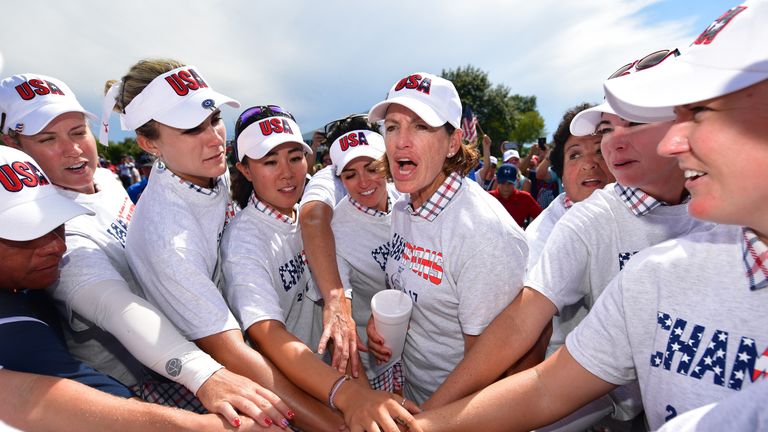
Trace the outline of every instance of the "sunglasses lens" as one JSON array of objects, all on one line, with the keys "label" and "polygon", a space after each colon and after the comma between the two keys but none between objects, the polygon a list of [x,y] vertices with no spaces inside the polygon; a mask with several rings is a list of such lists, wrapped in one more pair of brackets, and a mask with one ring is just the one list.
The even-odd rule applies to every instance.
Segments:
[{"label": "sunglasses lens", "polygon": [[262,107],[258,106],[257,107],[253,107],[248,109],[241,114],[239,118],[240,122],[243,123],[253,116],[258,115],[263,111]]},{"label": "sunglasses lens", "polygon": [[662,50],[650,54],[639,60],[636,67],[638,71],[652,67],[657,65],[663,61],[667,57],[671,50]]},{"label": "sunglasses lens", "polygon": [[623,66],[616,71],[608,77],[608,79],[612,79],[621,76],[625,74],[631,69],[634,64],[635,63],[630,63]]}]

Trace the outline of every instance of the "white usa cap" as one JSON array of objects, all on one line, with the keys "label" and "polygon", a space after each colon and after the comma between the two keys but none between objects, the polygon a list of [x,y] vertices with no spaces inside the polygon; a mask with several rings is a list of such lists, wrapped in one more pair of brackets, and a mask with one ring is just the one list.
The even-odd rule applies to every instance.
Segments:
[{"label": "white usa cap", "polygon": [[366,156],[375,160],[380,158],[385,152],[385,146],[383,137],[379,134],[373,131],[367,130],[355,130],[346,133],[335,140],[330,147],[330,153],[331,159],[336,171],[336,175],[340,175],[347,164],[356,158]]},{"label": "white usa cap", "polygon": [[43,236],[74,217],[84,214],[94,215],[92,211],[61,195],[51,183],[35,161],[25,153],[10,147],[0,145],[0,238],[16,241],[32,240]]},{"label": "white usa cap", "polygon": [[384,101],[378,103],[372,107],[368,114],[368,120],[372,122],[384,120],[389,104],[398,104],[406,107],[415,113],[430,126],[438,127],[448,123],[459,130],[461,126],[462,105],[457,91],[452,82],[441,77],[428,73],[414,73],[400,80],[393,85]]},{"label": "white usa cap", "polygon": [[57,79],[43,75],[28,73],[4,78],[0,83],[0,107],[4,120],[1,132],[6,133],[10,131],[29,136],[37,134],[59,115],[70,112],[80,112],[92,120],[96,120],[96,116],[84,109],[70,88],[63,82]]},{"label": "white usa cap", "polygon": [[311,155],[312,149],[303,140],[299,126],[292,117],[282,116],[263,117],[254,115],[244,121],[243,118],[249,111],[263,107],[251,107],[242,114],[236,125],[235,142],[238,161],[242,161],[243,157],[247,156],[252,159],[261,159],[274,148],[284,143],[293,142],[301,144],[305,152]]},{"label": "white usa cap", "polygon": [[604,85],[607,100],[618,115],[631,121],[643,121],[648,118],[660,118],[665,120],[674,119],[673,107],[710,99],[728,94],[768,79],[768,52],[765,47],[768,42],[768,1],[748,1],[733,8],[723,14],[701,33],[679,57],[639,74],[606,81]]},{"label": "white usa cap", "polygon": [[[190,65],[177,68],[156,77],[125,107],[124,112],[120,114],[121,126],[123,130],[135,130],[151,120],[157,121],[165,125],[181,129],[188,129],[198,126],[214,111],[225,104],[236,108],[240,106],[239,102],[212,89],[196,67]],[[117,82],[107,91],[102,108],[102,128],[99,138],[100,142],[106,143],[108,138],[108,120],[117,99],[121,93],[121,82]]]},{"label": "white usa cap", "polygon": [[575,136],[585,136],[595,133],[596,129],[602,118],[602,113],[616,114],[607,102],[603,102],[602,104],[586,109],[576,114],[572,120],[569,126],[570,133]]}]

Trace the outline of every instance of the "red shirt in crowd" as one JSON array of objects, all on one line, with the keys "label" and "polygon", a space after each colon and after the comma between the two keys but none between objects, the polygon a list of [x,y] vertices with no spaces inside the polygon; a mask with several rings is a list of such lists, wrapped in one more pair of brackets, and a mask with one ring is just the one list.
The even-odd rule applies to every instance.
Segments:
[{"label": "red shirt in crowd", "polygon": [[542,212],[542,208],[528,192],[512,189],[511,194],[506,198],[502,197],[498,188],[488,192],[497,199],[498,199],[509,213],[521,227],[525,227],[526,219],[533,220]]}]

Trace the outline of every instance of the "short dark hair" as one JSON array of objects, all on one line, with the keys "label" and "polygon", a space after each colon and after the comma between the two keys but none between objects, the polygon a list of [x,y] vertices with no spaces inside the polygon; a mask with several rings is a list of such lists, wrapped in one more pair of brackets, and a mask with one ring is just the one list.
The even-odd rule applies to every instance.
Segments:
[{"label": "short dark hair", "polygon": [[564,148],[567,141],[572,135],[570,132],[570,124],[575,116],[580,112],[596,105],[587,103],[582,103],[571,108],[565,112],[557,129],[553,136],[554,147],[550,153],[549,158],[551,166],[560,179],[563,175],[564,159]]}]

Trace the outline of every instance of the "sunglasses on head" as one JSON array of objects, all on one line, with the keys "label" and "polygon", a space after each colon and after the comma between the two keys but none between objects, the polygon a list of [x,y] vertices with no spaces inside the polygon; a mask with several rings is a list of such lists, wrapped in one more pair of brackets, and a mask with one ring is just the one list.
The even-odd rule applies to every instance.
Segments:
[{"label": "sunglasses on head", "polygon": [[607,78],[611,79],[653,67],[659,64],[671,56],[675,57],[680,55],[680,51],[677,49],[672,50],[660,50],[647,55],[640,59],[625,65],[620,68]]},{"label": "sunglasses on head", "polygon": [[361,113],[359,114],[351,114],[343,118],[332,121],[327,124],[323,127],[323,132],[326,137],[333,133],[334,130],[341,125],[350,120],[358,118],[367,118],[367,113]]},{"label": "sunglasses on head", "polygon": [[277,105],[267,105],[263,106],[255,106],[247,109],[239,115],[238,122],[240,124],[251,123],[269,117],[279,116],[288,117],[295,121],[295,119],[291,113]]}]

